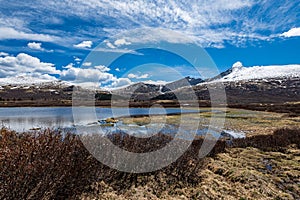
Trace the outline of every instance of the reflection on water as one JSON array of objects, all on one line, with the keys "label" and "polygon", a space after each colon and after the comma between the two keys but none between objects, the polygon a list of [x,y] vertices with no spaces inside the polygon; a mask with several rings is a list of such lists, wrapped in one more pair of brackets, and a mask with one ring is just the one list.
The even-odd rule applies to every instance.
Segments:
[{"label": "reflection on water", "polygon": [[[28,107],[24,108],[0,108],[0,121],[1,125],[19,132],[27,131],[34,128],[45,128],[60,129],[67,132],[76,132],[74,125],[73,115],[71,107]],[[158,108],[129,108],[131,109],[123,108],[96,108],[96,121],[91,115],[91,108],[80,108],[80,117],[81,121],[78,123],[87,128],[89,123],[93,126],[98,126],[100,129],[100,125],[97,120],[106,119],[112,117],[117,117],[135,115],[145,115],[187,113],[196,112],[193,110],[183,110],[176,108],[168,108],[164,109]],[[141,126],[136,124],[124,124],[120,122],[112,127],[109,126],[105,127],[101,126],[101,129],[106,133],[124,133],[138,137],[150,137],[158,133],[158,132],[171,135],[178,133],[178,125],[167,124],[163,123],[149,123],[151,124]],[[221,137],[234,138],[245,137],[245,134],[232,131],[224,131],[221,132],[209,130],[211,135],[218,138],[221,133]],[[207,128],[192,130],[187,127],[179,130],[185,135],[189,136],[191,132],[197,135],[205,135],[209,132]]]},{"label": "reflection on water", "polygon": [[[153,136],[159,133],[166,134],[171,136],[175,136],[176,134],[181,133],[179,138],[187,140],[193,140],[195,136],[206,136],[216,138],[216,139],[221,138],[225,138],[230,140],[236,138],[242,138],[246,137],[246,133],[229,130],[221,130],[213,128],[214,127],[208,128],[202,128],[195,130],[188,127],[180,127],[179,125],[171,124],[163,124],[157,123],[145,125],[131,124],[125,124],[121,121],[111,126],[101,126],[98,124],[91,124],[87,126],[83,126],[84,130],[81,134],[88,134],[94,130],[98,130],[97,133],[105,135],[114,134],[125,134],[133,136],[139,138],[148,138]],[[68,132],[76,131],[74,127],[73,130],[69,129],[64,129]]]},{"label": "reflection on water", "polygon": [[[74,122],[71,107],[22,107],[20,108],[0,108],[0,121],[1,125],[20,132],[29,130],[33,128],[69,128],[74,126]],[[96,114],[97,119],[105,119],[111,117],[116,117],[134,115],[139,115],[158,114],[169,114],[182,113],[195,112],[192,110],[183,110],[176,108],[165,108],[167,109],[153,108],[150,109],[146,108],[96,108]],[[95,122],[91,116],[90,109],[80,108],[80,119],[82,119],[82,124],[86,124]]]}]

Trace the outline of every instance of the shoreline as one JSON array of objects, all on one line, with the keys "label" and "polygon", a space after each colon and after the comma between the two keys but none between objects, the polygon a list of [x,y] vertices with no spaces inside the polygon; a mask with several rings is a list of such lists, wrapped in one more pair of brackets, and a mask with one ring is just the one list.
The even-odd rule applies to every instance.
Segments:
[{"label": "shoreline", "polygon": [[[149,108],[156,105],[159,105],[165,108],[182,108],[186,109],[205,108],[211,108],[210,101],[199,101],[195,106],[195,102],[186,101],[181,103],[182,107],[177,101],[169,100],[150,101],[140,102],[131,102],[129,103],[124,101],[114,102],[112,106],[110,99],[105,101],[96,101],[94,105],[95,107],[108,108],[114,107],[119,108]],[[294,102],[272,103],[259,103],[239,104],[239,103],[224,105],[217,105],[213,108],[230,108],[250,110],[259,111],[273,112],[280,113],[293,113],[299,115],[300,113],[300,104],[299,100]],[[59,101],[8,101],[10,102],[4,101],[0,101],[0,108],[7,108],[30,107],[73,107],[72,100],[63,100]]]}]

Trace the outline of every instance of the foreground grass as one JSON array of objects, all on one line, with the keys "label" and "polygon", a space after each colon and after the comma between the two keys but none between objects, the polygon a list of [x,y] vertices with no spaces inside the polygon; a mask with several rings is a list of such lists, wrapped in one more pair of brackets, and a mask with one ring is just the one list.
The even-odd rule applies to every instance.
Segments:
[{"label": "foreground grass", "polygon": [[250,147],[244,148],[235,148],[229,149],[224,153],[219,154],[214,158],[207,158],[207,164],[200,173],[202,180],[198,189],[204,198],[208,199],[212,197],[219,199],[223,198],[228,199],[300,199],[300,185],[299,181],[300,175],[300,150],[295,146],[291,145],[282,152],[270,151],[263,151],[259,149]]},{"label": "foreground grass", "polygon": [[[300,150],[294,146],[290,146],[285,152],[265,152],[253,147],[243,148],[238,148],[228,149],[226,152],[219,154],[215,157],[207,157],[201,167],[197,172],[199,182],[193,185],[187,185],[186,183],[179,181],[175,183],[170,183],[166,174],[162,173],[158,177],[154,176],[148,176],[147,179],[143,176],[139,177],[137,184],[120,193],[104,181],[93,183],[90,187],[90,191],[80,195],[81,199],[160,199],[254,199],[300,199],[299,185],[300,169],[299,163],[300,159]],[[271,170],[266,166],[273,166]]]},{"label": "foreground grass", "polygon": [[295,128],[299,127],[300,118],[299,114],[285,113],[266,112],[260,111],[256,111],[240,109],[229,108],[225,109],[217,108],[216,107],[214,115],[209,108],[200,108],[200,113],[196,113],[184,114],[188,120],[182,121],[182,120],[180,115],[156,116],[146,117],[146,116],[131,118],[121,118],[120,120],[125,124],[133,124],[146,125],[150,123],[157,123],[164,122],[175,125],[183,124],[187,126],[191,123],[199,122],[199,128],[206,128],[210,123],[211,118],[213,115],[216,119],[223,118],[225,113],[226,117],[224,125],[224,128],[228,130],[234,130],[238,132],[245,132],[248,136],[263,135],[267,135],[271,134],[276,130],[282,128]]},{"label": "foreground grass", "polygon": [[[18,134],[6,129],[0,129],[0,199],[221,199],[299,199],[300,155],[300,129],[281,129],[276,131],[271,135],[254,136],[244,139],[234,140],[231,147],[226,147],[226,141],[219,141],[209,157],[201,160],[196,156],[203,139],[197,138],[183,156],[170,166],[155,172],[142,174],[133,174],[120,172],[106,167],[93,158],[86,150],[77,136],[68,134],[64,136],[58,132],[47,130],[39,132]],[[139,139],[128,136],[112,135],[111,140],[122,148],[135,152],[152,151],[168,143],[172,138],[168,136],[159,134],[150,140],[155,143],[155,145],[146,139]]]}]

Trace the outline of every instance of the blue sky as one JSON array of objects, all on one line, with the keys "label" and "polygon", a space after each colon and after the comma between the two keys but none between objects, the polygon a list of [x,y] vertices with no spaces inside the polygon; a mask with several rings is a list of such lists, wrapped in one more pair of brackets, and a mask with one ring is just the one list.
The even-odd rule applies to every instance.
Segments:
[{"label": "blue sky", "polygon": [[[33,1],[7,0],[0,0],[0,78],[6,78],[20,76],[32,76],[52,80],[59,79],[71,81],[80,75],[83,81],[100,80],[105,85],[116,87],[139,81],[170,81],[186,75],[197,76],[190,68],[187,63],[182,61],[178,56],[170,53],[164,57],[160,51],[149,51],[152,55],[124,56],[112,65],[105,63],[94,63],[89,61],[89,56],[93,49],[100,46],[112,51],[129,49],[125,46],[146,47],[150,44],[159,44],[166,41],[171,44],[175,43],[187,47],[192,43],[205,49],[216,65],[219,71],[223,71],[231,67],[235,62],[240,61],[246,66],[300,64],[299,48],[300,44],[300,0],[294,0],[214,0],[182,1],[178,0],[168,1],[124,0],[120,1],[92,0],[54,0],[50,1],[38,0]],[[125,55],[125,51],[119,51],[119,55]],[[97,55],[104,53],[98,50]],[[144,62],[137,62],[140,58]],[[176,35],[172,31],[180,33]],[[161,65],[170,66],[165,68]]]}]

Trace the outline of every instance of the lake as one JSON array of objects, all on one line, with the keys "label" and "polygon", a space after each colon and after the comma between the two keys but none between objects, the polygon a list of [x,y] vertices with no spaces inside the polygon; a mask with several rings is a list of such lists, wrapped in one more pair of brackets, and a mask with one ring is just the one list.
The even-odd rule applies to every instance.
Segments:
[{"label": "lake", "polygon": [[[7,127],[13,130],[21,132],[29,130],[33,128],[65,128],[74,126],[74,122],[72,110],[72,107],[17,107],[15,108],[0,108],[0,125]],[[117,117],[133,115],[163,114],[167,114],[188,113],[195,112],[195,110],[182,109],[176,108],[168,108],[164,109],[158,108],[150,108],[152,109],[144,108],[96,108],[97,119],[105,119],[111,117]],[[86,124],[92,121],[88,121],[90,113],[85,112],[85,110],[83,107],[81,114],[84,115],[86,120],[82,124]]]},{"label": "lake", "polygon": [[[0,125],[16,131],[21,132],[28,131],[32,129],[42,128],[61,129],[67,131],[75,132],[73,113],[72,107],[15,107],[13,108],[0,108]],[[175,114],[194,113],[198,110],[174,108],[94,108],[87,108],[81,107],[76,111],[80,115],[79,119],[82,121],[76,121],[76,125],[82,126],[88,128],[92,123],[92,126],[98,126],[96,121],[113,117],[117,118],[118,117],[144,115],[158,115]],[[119,121],[116,126],[103,128],[112,133],[121,130],[128,134],[143,137],[147,137],[155,134],[159,132],[172,135],[177,133],[178,129],[177,125],[164,124],[162,122],[146,126],[142,126],[135,124],[128,124],[126,125]],[[205,135],[208,130],[207,128],[201,129],[190,129],[190,127],[186,127],[180,131],[184,131],[188,136],[190,132],[196,132],[197,135]],[[225,135],[230,135],[235,138],[245,137],[245,133],[222,130]],[[218,137],[220,131],[213,132],[215,131],[210,130],[210,133],[214,136]],[[96,116],[97,117],[93,117],[93,111]]]}]

